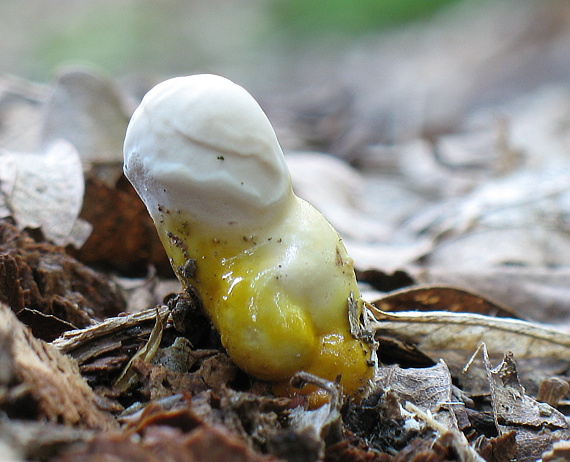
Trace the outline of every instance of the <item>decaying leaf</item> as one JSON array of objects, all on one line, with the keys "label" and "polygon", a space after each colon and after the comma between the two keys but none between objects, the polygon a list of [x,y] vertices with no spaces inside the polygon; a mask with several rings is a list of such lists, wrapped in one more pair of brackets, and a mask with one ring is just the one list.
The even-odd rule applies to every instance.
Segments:
[{"label": "decaying leaf", "polygon": [[537,400],[550,405],[555,408],[559,405],[560,401],[565,398],[570,390],[570,385],[567,380],[564,380],[559,377],[551,377],[541,382],[537,398]]},{"label": "decaying leaf", "polygon": [[0,157],[0,190],[3,194],[0,198],[0,209],[3,217],[12,216],[20,229],[29,228],[40,228],[47,239],[58,245],[72,244],[79,247],[84,243],[90,232],[90,226],[85,222],[77,220],[83,200],[84,182],[80,158],[72,145],[62,140],[56,140],[43,153],[24,153],[4,152]]},{"label": "decaying leaf", "polygon": [[474,445],[480,455],[488,462],[511,462],[516,458],[517,445],[515,437],[516,432],[512,431],[496,438],[482,439],[475,442]]},{"label": "decaying leaf", "polygon": [[451,375],[445,363],[441,361],[433,367],[418,369],[414,368],[404,369],[397,366],[380,367],[375,381],[376,385],[384,389],[389,389],[401,399],[402,403],[409,402],[433,416],[436,421],[449,430],[459,428],[454,412],[454,407],[463,407],[463,403],[455,402],[452,398],[452,382]]},{"label": "decaying leaf", "polygon": [[[389,389],[385,390],[377,386],[370,395],[360,403],[347,403],[342,412],[344,426],[356,437],[370,448],[383,453],[396,453],[407,447],[420,433],[420,428],[417,422],[408,420],[402,407],[403,400],[394,392]],[[341,448],[332,446],[331,450],[335,452]]]},{"label": "decaying leaf", "polygon": [[[44,242],[37,242],[26,231],[19,232],[12,222],[0,219],[0,301],[9,305],[18,316],[26,317],[35,333],[45,332],[45,326],[40,325],[39,316],[33,316],[31,312],[36,311],[48,316],[53,315],[61,319],[59,328],[65,328],[64,323],[69,323],[76,327],[84,327],[107,316],[116,314],[124,309],[124,302],[108,278],[78,262],[67,254],[63,248]],[[43,338],[51,338],[51,334],[47,332],[48,336]]]},{"label": "decaying leaf", "polygon": [[515,362],[512,354],[506,354],[501,364],[493,369],[485,346],[483,345],[483,358],[490,385],[494,417],[498,431],[502,436],[514,430],[517,444],[517,461],[535,461],[557,441],[567,440],[570,436],[570,427],[564,415],[546,403],[540,403],[529,397],[519,382]]},{"label": "decaying leaf", "polygon": [[554,161],[546,161],[544,166],[530,170],[523,169],[512,174],[488,180],[447,207],[437,219],[435,234],[449,236],[428,255],[429,264],[459,268],[493,267],[503,265],[540,266],[560,266],[566,263],[570,255],[570,242],[562,223],[555,226],[545,224],[555,223],[568,213],[566,207],[570,171]]},{"label": "decaying leaf", "polygon": [[227,355],[216,350],[196,350],[185,366],[194,370],[181,372],[154,362],[152,364],[146,363],[139,359],[133,361],[132,366],[139,376],[141,384],[141,393],[149,395],[152,401],[170,397],[179,394],[194,395],[207,390],[217,391],[225,387],[235,379],[237,368]]},{"label": "decaying leaf", "polygon": [[443,425],[436,420],[429,414],[425,412],[417,406],[408,402],[406,405],[406,409],[416,417],[420,419],[439,433],[441,434],[440,439],[447,440],[448,443],[455,451],[459,460],[463,462],[484,462],[484,460],[471,446],[463,434],[454,428],[449,428]]}]

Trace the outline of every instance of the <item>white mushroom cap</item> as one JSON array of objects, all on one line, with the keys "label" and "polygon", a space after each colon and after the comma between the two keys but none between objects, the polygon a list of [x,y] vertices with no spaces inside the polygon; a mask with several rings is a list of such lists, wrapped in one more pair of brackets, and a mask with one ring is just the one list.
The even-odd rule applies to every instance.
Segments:
[{"label": "white mushroom cap", "polygon": [[264,220],[269,220],[285,205],[292,194],[289,171],[274,131],[267,117],[257,102],[246,90],[223,77],[205,74],[170,79],[159,84],[148,92],[131,118],[124,143],[124,171],[156,221],[160,209],[190,214],[192,218],[215,226],[224,227],[231,223],[239,226],[262,225]]}]

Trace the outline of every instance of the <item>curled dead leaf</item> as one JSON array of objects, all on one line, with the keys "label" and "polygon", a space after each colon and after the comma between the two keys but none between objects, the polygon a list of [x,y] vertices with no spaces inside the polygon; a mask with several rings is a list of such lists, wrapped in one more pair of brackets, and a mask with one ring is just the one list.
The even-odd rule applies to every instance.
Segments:
[{"label": "curled dead leaf", "polygon": [[445,311],[450,312],[473,313],[497,317],[517,318],[514,312],[508,308],[500,305],[470,291],[458,287],[434,285],[415,285],[415,286],[394,291],[389,293],[372,304],[383,311],[397,312],[404,311]]}]

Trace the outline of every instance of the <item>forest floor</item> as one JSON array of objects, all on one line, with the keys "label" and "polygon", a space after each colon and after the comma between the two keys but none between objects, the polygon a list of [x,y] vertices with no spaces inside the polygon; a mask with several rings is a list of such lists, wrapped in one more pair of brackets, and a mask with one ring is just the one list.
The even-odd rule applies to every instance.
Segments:
[{"label": "forest floor", "polygon": [[86,67],[63,68],[50,84],[3,74],[0,79],[0,457],[9,460],[165,460],[306,461],[569,460],[570,263],[570,60],[570,6],[554,2],[505,2],[465,15],[448,14],[381,35],[371,34],[340,48],[323,42],[260,63],[256,77],[230,65],[227,72],[257,98],[273,124],[286,155],[296,193],[316,206],[340,233],[354,262],[363,296],[374,305],[369,327],[374,334],[381,362],[370,397],[361,402],[350,401],[334,383],[316,381],[329,395],[329,403],[314,410],[301,398],[274,397],[269,385],[240,372],[225,352],[209,322],[177,282],[145,208],[122,173],[122,144],[129,117],[145,92],[165,76],[154,73],[112,77]]}]

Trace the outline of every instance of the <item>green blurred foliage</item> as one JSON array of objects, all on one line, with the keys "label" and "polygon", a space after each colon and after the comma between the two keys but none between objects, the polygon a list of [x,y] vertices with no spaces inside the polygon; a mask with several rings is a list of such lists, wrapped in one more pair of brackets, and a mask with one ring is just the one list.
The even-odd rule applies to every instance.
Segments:
[{"label": "green blurred foliage", "polygon": [[160,0],[93,0],[88,2],[81,0],[0,0],[0,26],[3,31],[3,52],[0,56],[0,71],[45,80],[58,68],[67,64],[91,64],[117,75],[154,72],[169,74],[210,71],[230,74],[235,69],[244,74],[272,60],[288,58],[281,54],[302,51],[306,43],[333,41],[335,47],[365,34],[428,16],[454,0],[265,0]]},{"label": "green blurred foliage", "polygon": [[163,69],[167,72],[180,71],[176,64],[190,54],[198,60],[201,52],[196,48],[188,35],[185,20],[189,16],[188,7],[175,1],[162,3],[149,0],[118,2],[111,6],[105,2],[87,3],[74,14],[69,14],[65,21],[58,21],[50,27],[43,28],[42,38],[32,50],[35,65],[40,69],[55,69],[59,66],[67,64],[93,64],[115,74]]},{"label": "green blurred foliage", "polygon": [[274,0],[269,3],[269,11],[277,25],[278,23],[292,37],[303,39],[325,35],[357,35],[380,30],[387,27],[400,25],[406,22],[425,18],[447,5],[458,2],[458,0]]}]

